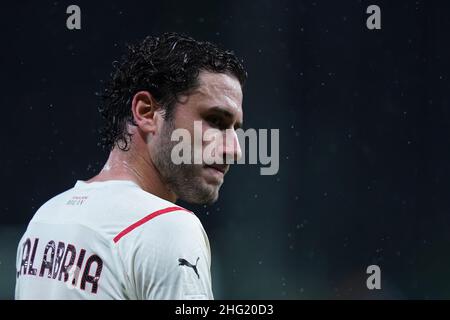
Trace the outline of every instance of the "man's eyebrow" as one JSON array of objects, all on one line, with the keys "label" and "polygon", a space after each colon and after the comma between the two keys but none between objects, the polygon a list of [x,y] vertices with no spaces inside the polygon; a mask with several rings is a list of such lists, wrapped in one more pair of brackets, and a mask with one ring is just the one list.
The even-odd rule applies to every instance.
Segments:
[{"label": "man's eyebrow", "polygon": [[[226,107],[219,106],[216,106],[209,108],[208,113],[210,112],[213,113],[219,113],[228,118],[233,118],[234,114],[227,109]],[[236,129],[241,128],[242,128],[243,124],[242,122],[238,121],[236,121],[235,126]]]},{"label": "man's eyebrow", "polygon": [[208,112],[214,112],[223,114],[226,117],[232,118],[233,117],[233,113],[228,110],[227,108],[219,106],[216,106],[209,108]]}]

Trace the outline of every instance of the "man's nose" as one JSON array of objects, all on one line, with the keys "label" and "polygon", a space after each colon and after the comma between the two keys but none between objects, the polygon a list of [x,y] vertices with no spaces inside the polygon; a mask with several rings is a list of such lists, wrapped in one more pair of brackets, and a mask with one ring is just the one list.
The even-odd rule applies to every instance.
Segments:
[{"label": "man's nose", "polygon": [[235,162],[242,157],[242,153],[238,138],[238,137],[235,130],[233,129],[228,129],[225,133],[225,138],[223,144],[223,148],[222,153],[225,160],[225,163],[233,163]]}]

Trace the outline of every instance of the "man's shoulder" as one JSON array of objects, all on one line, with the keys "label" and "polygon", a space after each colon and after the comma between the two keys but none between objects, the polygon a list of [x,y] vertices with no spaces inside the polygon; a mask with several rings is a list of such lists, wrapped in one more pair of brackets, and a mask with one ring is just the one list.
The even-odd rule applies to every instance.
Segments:
[{"label": "man's shoulder", "polygon": [[131,241],[136,244],[141,243],[147,243],[150,241],[165,241],[171,239],[181,238],[185,235],[192,237],[200,232],[204,232],[201,222],[193,212],[187,209],[169,202],[167,203],[161,202],[159,206],[149,211],[145,215],[134,221],[127,226],[113,238],[115,243],[122,241]]},{"label": "man's shoulder", "polygon": [[172,206],[151,213],[148,215],[125,228],[114,237],[114,243],[127,268],[138,268],[135,270],[142,270],[139,268],[146,268],[162,270],[169,267],[174,268],[178,266],[177,261],[182,258],[195,262],[195,258],[202,257],[202,264],[204,260],[206,265],[210,267],[210,247],[208,238],[199,218],[192,212],[181,207],[176,206]]},{"label": "man's shoulder", "polygon": [[[181,212],[190,216],[191,223],[197,223],[198,218],[190,211],[180,206],[151,194],[132,184],[125,182],[121,183],[111,183],[103,185],[99,184],[90,186],[86,184],[76,186],[57,195],[49,200],[39,208],[31,221],[36,222],[56,224],[81,225],[96,232],[108,240],[115,242],[126,234],[131,233],[137,229],[158,223],[160,228],[165,228],[168,221],[164,216],[176,215]],[[168,223],[173,226],[177,224],[176,223]],[[181,218],[186,225],[185,219]]]},{"label": "man's shoulder", "polygon": [[138,236],[148,239],[149,237],[153,240],[157,237],[163,238],[171,234],[183,226],[189,230],[198,229],[203,229],[200,221],[194,213],[183,207],[145,191],[139,187],[134,187],[111,190],[111,193],[103,196],[105,203],[100,203],[95,206],[101,210],[95,214],[96,218],[91,222],[110,240],[116,244],[120,241],[125,242]]}]

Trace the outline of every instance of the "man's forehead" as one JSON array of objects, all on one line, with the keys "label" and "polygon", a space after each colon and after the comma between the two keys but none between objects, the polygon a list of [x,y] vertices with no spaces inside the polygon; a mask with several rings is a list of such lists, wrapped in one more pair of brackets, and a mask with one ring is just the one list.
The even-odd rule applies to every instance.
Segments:
[{"label": "man's forehead", "polygon": [[202,71],[199,75],[199,87],[193,92],[198,94],[204,98],[214,100],[214,104],[223,104],[232,108],[241,109],[242,99],[242,90],[239,81],[234,77],[228,74],[220,73],[215,73],[206,71]]}]

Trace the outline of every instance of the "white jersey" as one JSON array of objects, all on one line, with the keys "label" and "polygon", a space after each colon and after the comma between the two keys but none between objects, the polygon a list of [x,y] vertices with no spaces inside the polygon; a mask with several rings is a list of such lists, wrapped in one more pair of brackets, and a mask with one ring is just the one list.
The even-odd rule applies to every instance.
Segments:
[{"label": "white jersey", "polygon": [[212,299],[210,267],[211,262],[209,241],[200,221],[192,212],[144,191],[136,184],[130,181],[110,180],[112,181],[87,183],[79,180],[72,189],[58,195],[47,202],[36,212],[18,246],[16,266],[16,299]]}]

